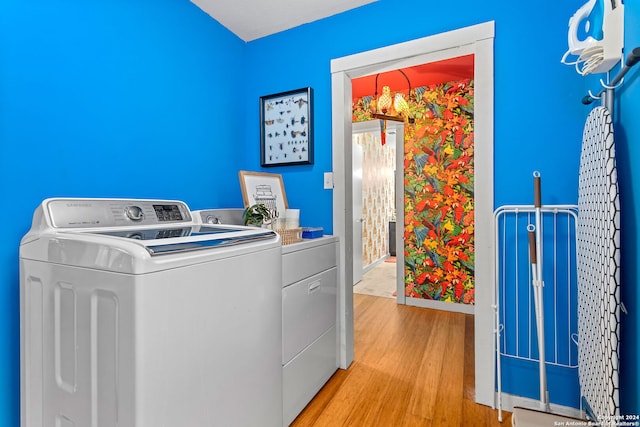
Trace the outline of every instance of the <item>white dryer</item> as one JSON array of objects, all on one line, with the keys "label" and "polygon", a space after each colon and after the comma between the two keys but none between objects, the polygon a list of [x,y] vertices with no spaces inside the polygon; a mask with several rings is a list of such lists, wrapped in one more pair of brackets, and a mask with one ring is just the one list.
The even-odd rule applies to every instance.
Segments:
[{"label": "white dryer", "polygon": [[21,382],[21,427],[121,426],[128,427],[282,426],[282,352],[281,247],[278,235],[269,230],[247,227],[195,224],[187,205],[180,201],[107,199],[46,199],[35,211],[32,228],[22,239],[20,250]]}]

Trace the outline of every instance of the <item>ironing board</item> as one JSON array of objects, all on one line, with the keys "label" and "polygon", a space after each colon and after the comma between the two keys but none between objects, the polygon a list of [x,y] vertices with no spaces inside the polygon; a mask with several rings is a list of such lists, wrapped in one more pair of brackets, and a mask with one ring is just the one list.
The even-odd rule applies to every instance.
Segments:
[{"label": "ironing board", "polygon": [[579,174],[577,249],[578,273],[578,369],[582,401],[588,413],[604,425],[615,422],[614,418],[619,414],[619,354],[620,320],[620,212],[612,117],[606,107],[596,107],[590,113],[585,124]]}]

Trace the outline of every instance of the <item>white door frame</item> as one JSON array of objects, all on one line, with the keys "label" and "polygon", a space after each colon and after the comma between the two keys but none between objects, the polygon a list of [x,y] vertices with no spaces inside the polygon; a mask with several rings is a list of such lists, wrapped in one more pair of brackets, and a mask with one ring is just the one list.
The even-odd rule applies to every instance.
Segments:
[{"label": "white door frame", "polygon": [[353,249],[354,253],[353,260],[353,284],[354,286],[363,279],[363,237],[364,219],[362,211],[363,209],[363,167],[364,147],[352,142],[352,166],[353,204],[354,214],[353,219],[354,223],[353,236]]},{"label": "white door frame", "polygon": [[475,176],[482,179],[475,179],[475,302],[475,378],[476,402],[490,406],[494,406],[494,322],[491,268],[493,249],[492,223],[493,213],[493,92],[494,85],[493,55],[494,21],[485,23],[340,58],[331,61],[332,97],[332,164],[334,178],[333,201],[333,233],[340,237],[338,309],[339,335],[339,365],[345,370],[353,361],[353,269],[353,241],[352,166],[351,79],[373,74],[469,54],[475,54],[474,71],[475,110],[474,114],[475,158]]}]

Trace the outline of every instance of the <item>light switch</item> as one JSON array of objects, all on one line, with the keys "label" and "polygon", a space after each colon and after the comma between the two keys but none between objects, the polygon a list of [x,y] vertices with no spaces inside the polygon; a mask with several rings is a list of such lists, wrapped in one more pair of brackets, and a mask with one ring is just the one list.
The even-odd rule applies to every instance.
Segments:
[{"label": "light switch", "polygon": [[325,172],[324,175],[324,189],[333,189],[334,186],[333,181],[333,173],[331,172]]}]

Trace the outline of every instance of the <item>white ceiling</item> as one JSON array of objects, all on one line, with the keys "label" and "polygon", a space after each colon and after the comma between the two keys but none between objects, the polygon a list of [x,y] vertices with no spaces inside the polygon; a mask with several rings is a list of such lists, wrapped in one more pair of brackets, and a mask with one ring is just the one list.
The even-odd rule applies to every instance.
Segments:
[{"label": "white ceiling", "polygon": [[249,41],[273,34],[365,5],[378,0],[190,0],[195,4],[244,41]]}]

